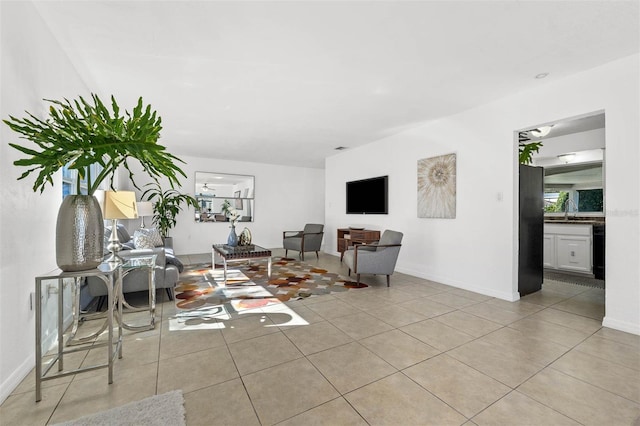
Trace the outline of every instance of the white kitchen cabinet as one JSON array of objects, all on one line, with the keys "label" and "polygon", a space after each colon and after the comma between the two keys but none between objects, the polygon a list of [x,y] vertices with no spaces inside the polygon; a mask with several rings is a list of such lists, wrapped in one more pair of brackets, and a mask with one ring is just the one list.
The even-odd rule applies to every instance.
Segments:
[{"label": "white kitchen cabinet", "polygon": [[543,263],[545,268],[588,274],[592,274],[593,269],[592,250],[592,225],[578,224],[549,224],[545,223],[544,246],[544,258]]},{"label": "white kitchen cabinet", "polygon": [[556,235],[556,252],[557,268],[563,270],[577,272],[592,273],[592,262],[591,255],[592,251],[591,244],[591,237],[578,236]]},{"label": "white kitchen cabinet", "polygon": [[546,234],[545,232],[543,240],[543,267],[548,268],[557,268],[556,251],[556,236],[552,234]]}]

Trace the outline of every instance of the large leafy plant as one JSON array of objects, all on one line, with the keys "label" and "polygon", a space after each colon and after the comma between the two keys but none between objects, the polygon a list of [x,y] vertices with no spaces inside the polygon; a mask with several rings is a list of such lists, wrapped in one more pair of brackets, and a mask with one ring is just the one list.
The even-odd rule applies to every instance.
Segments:
[{"label": "large leafy plant", "polygon": [[150,187],[144,191],[141,197],[144,200],[152,202],[154,210],[153,222],[156,227],[163,238],[169,237],[169,232],[177,223],[176,217],[181,210],[183,204],[189,205],[195,208],[199,208],[198,201],[193,197],[189,195],[180,193],[173,188],[163,191],[158,181],[147,184]]},{"label": "large leafy plant", "polygon": [[531,142],[528,131],[519,132],[519,163],[524,165],[531,164],[533,160],[533,154],[538,153],[543,144],[543,141],[535,141]]},{"label": "large leafy plant", "polygon": [[538,153],[541,146],[543,142],[539,141],[538,142],[524,143],[519,143],[519,163],[527,165],[532,163],[532,158],[534,153]]},{"label": "large leafy plant", "polygon": [[[24,138],[34,143],[36,147],[29,147],[14,143],[8,144],[27,156],[13,162],[15,166],[30,167],[17,179],[24,179],[32,173],[38,173],[32,190],[43,192],[48,183],[53,185],[53,175],[66,164],[69,169],[77,171],[76,184],[80,195],[80,180],[87,178],[88,194],[92,195],[109,176],[112,190],[115,172],[121,165],[127,169],[132,183],[138,189],[127,161],[131,158],[138,160],[146,173],[155,178],[165,176],[172,186],[178,183],[178,174],[187,177],[174,162],[183,162],[167,152],[164,146],[158,144],[162,120],[148,104],[145,108],[141,97],[132,112],[124,111],[123,115],[115,99],[111,96],[111,110],[96,95],[91,93],[91,102],[81,97],[74,101],[45,99],[50,105],[48,118],[43,120],[28,112],[25,118],[10,117],[2,121]],[[103,168],[96,176],[91,176],[90,166],[97,163]]]}]

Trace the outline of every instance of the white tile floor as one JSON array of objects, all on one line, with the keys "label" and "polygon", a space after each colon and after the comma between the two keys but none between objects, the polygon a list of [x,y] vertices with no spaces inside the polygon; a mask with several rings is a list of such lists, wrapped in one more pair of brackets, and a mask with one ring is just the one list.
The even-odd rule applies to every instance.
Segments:
[{"label": "white tile floor", "polygon": [[[387,289],[384,277],[362,277],[371,287],[287,303],[308,325],[280,328],[281,319],[276,313],[226,321],[225,328],[193,331],[171,331],[168,320],[174,312],[173,301],[158,304],[156,330],[138,333],[126,332],[124,358],[117,361],[114,384],[107,385],[105,369],[44,383],[43,400],[35,404],[33,372],[0,407],[0,425],[44,425],[69,420],[174,389],[183,389],[188,425],[304,425],[315,424],[340,425],[363,424],[412,425],[561,425],[565,424],[632,425],[640,418],[640,337],[600,327],[604,309],[604,291],[560,283],[545,283],[543,290],[511,303],[398,273]],[[346,270],[334,256],[307,254],[307,262],[346,275]],[[209,262],[210,254],[181,257],[187,262]],[[80,363],[97,354],[81,353],[69,361]]]}]

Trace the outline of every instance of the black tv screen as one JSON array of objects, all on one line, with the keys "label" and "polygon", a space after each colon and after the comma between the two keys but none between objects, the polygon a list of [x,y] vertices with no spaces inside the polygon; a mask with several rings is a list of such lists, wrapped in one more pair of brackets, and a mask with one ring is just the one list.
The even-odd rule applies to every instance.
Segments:
[{"label": "black tv screen", "polygon": [[373,178],[355,181],[346,182],[346,214],[388,214],[388,176],[382,176]]}]

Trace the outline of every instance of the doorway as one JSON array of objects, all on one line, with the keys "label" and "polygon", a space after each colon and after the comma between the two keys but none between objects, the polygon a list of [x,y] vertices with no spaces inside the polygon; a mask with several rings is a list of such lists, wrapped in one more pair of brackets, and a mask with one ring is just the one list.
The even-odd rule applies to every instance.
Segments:
[{"label": "doorway", "polygon": [[[606,222],[605,212],[606,198],[605,172],[606,164],[605,116],[604,110],[530,127],[514,132],[521,152],[524,145],[531,144],[528,162],[519,163],[544,169],[543,203],[544,207],[543,235],[537,237],[543,241],[542,277],[541,290],[528,295],[521,294],[522,300],[551,303],[554,308],[602,321],[604,317],[605,283],[605,267],[604,261]],[[523,267],[531,269],[531,265],[518,261],[518,276]],[[519,246],[523,243],[520,239],[523,233],[519,232]]]}]

